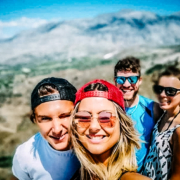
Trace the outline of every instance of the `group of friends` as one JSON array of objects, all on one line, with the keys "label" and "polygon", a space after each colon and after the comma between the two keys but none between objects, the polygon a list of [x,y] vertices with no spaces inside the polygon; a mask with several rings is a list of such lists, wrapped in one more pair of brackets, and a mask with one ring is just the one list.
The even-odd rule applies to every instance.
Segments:
[{"label": "group of friends", "polygon": [[65,79],[52,77],[44,79],[36,85],[31,95],[31,105],[32,113],[30,119],[34,123],[39,127],[39,132],[17,148],[13,160],[12,171],[15,179],[24,180],[119,180],[146,180],[150,179],[155,180],[180,180],[180,70],[173,66],[167,67],[164,71],[159,73],[154,83],[153,88],[159,102],[154,101],[138,94],[139,87],[142,81],[141,73],[140,60],[134,57],[127,57],[118,61],[114,69],[114,85],[102,79],[97,79],[87,83],[77,91],[75,87]]}]

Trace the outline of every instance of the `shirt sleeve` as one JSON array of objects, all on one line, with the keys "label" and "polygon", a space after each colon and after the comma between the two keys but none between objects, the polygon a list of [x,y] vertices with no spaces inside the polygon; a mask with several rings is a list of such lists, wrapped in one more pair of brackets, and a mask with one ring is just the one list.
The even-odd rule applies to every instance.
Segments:
[{"label": "shirt sleeve", "polygon": [[31,180],[30,176],[29,175],[25,170],[25,166],[24,169],[23,168],[21,163],[20,165],[20,161],[21,161],[25,160],[24,159],[20,159],[20,160],[19,162],[18,157],[18,153],[17,150],[13,158],[12,171],[14,176],[20,180]]}]

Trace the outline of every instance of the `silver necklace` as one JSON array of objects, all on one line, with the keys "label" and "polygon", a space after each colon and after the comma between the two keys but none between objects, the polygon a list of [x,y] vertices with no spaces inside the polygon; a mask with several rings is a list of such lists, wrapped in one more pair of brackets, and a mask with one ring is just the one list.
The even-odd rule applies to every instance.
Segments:
[{"label": "silver necklace", "polygon": [[127,111],[127,113],[130,117],[136,110],[138,106],[138,104],[137,104],[132,112],[128,113]]}]

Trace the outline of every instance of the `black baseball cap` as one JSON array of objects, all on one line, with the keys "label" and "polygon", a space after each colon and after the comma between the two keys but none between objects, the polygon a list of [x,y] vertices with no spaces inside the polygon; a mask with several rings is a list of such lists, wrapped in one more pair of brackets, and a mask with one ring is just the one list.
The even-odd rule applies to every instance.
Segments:
[{"label": "black baseball cap", "polygon": [[[49,77],[44,79],[37,84],[31,94],[31,106],[32,110],[39,105],[46,102],[58,100],[68,100],[74,102],[75,102],[75,95],[76,91],[77,91],[75,87],[65,79],[61,78]],[[38,91],[42,85],[54,85],[57,89],[59,93],[60,94],[53,94],[41,97],[39,97]]]}]

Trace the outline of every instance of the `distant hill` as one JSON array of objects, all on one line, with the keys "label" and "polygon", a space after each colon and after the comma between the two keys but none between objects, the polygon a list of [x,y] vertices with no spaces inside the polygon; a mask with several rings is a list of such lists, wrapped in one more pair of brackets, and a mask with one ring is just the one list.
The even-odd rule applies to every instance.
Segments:
[{"label": "distant hill", "polygon": [[87,82],[94,79],[99,78],[105,79],[113,83],[113,70],[114,66],[119,59],[128,56],[134,56],[140,59],[142,68],[143,80],[140,90],[140,94],[150,98],[155,99],[152,89],[151,75],[155,71],[163,70],[165,64],[172,64],[179,62],[176,67],[180,67],[180,12],[167,16],[161,16],[148,12],[126,11],[119,11],[121,12],[100,15],[92,19],[86,19],[56,22],[51,22],[36,29],[25,31],[11,38],[0,41],[0,121],[0,140],[1,144],[0,149],[0,180],[10,179],[11,175],[11,165],[12,157],[17,146],[28,139],[37,131],[37,127],[31,123],[29,119],[30,111],[30,95],[33,88],[41,79],[52,76],[66,78],[78,88]]},{"label": "distant hill", "polygon": [[[115,55],[122,52],[123,50],[131,48],[148,47],[176,45],[180,44],[180,12],[170,15],[162,16],[149,12],[143,12],[126,10],[115,13],[103,14],[91,19],[72,20],[68,21],[54,22],[50,22],[36,29],[25,31],[11,38],[0,41],[0,52],[1,56],[0,60],[0,64],[7,64],[14,65],[24,63],[24,64],[42,62],[53,60],[56,61],[72,61],[73,58],[79,58],[90,57],[106,59],[110,58]],[[105,55],[111,53],[109,57]]]}]

